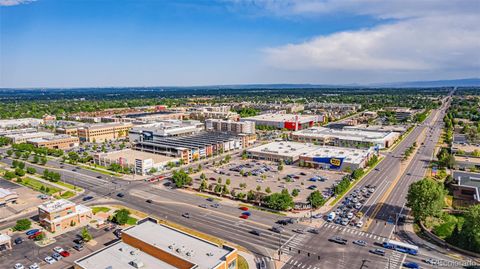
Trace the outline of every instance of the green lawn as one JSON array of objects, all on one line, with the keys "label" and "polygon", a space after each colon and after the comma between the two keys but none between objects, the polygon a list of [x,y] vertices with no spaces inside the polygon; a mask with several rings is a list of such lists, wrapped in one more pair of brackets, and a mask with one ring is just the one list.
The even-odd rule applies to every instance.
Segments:
[{"label": "green lawn", "polygon": [[77,187],[71,184],[65,182],[59,181],[55,183],[57,184],[70,189],[73,190],[77,191],[81,191],[83,190],[79,187]]},{"label": "green lawn", "polygon": [[139,219],[137,219],[133,217],[129,217],[128,221],[127,222],[128,225],[136,225],[136,224],[138,220]]},{"label": "green lawn", "polygon": [[101,206],[97,207],[92,207],[92,211],[94,215],[95,214],[99,212],[103,212],[105,213],[110,211],[110,208],[106,207],[102,207]]},{"label": "green lawn", "polygon": [[[25,186],[44,193],[51,195],[61,190],[59,188],[52,185],[46,184],[35,179],[31,178],[26,178],[21,181],[23,182],[17,182]],[[48,188],[48,191],[41,191],[42,185],[44,188]]]},{"label": "green lawn", "polygon": [[216,201],[221,201],[221,199],[217,197],[212,196],[198,193],[196,193],[194,194],[200,197],[207,198],[205,199],[210,198],[211,198],[215,200]]},{"label": "green lawn", "polygon": [[444,214],[441,218],[440,224],[433,227],[432,232],[436,235],[443,239],[450,237],[457,223],[458,223],[460,227],[463,225],[464,219],[462,216],[456,216],[448,214]]},{"label": "green lawn", "polygon": [[71,198],[71,197],[75,196],[75,193],[71,191],[63,191],[61,195],[60,194],[60,198],[67,199]]}]

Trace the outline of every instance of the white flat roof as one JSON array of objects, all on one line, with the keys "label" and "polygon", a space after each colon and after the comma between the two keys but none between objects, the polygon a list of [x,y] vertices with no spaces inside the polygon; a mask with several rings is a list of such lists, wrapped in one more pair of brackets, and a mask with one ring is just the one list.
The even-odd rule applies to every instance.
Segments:
[{"label": "white flat roof", "polygon": [[319,147],[312,144],[295,142],[281,141],[279,142],[273,142],[249,149],[246,151],[253,153],[268,154],[272,154],[280,156],[289,157],[296,157],[309,152],[317,149]]},{"label": "white flat roof", "polygon": [[0,189],[0,198],[3,198],[13,194],[16,194],[16,192],[13,192],[7,189],[1,188]]},{"label": "white flat roof", "polygon": [[[197,269],[207,269],[214,268],[225,259],[223,258],[231,252],[215,244],[193,236],[167,226],[156,224],[150,221],[147,221],[124,231],[124,233],[136,238],[171,254],[198,265]],[[192,254],[187,256],[188,251]]]},{"label": "white flat roof", "polygon": [[37,207],[43,210],[43,211],[50,212],[56,212],[64,209],[68,207],[72,207],[76,204],[68,200],[62,199],[58,199],[60,200],[51,201],[40,205]]},{"label": "white flat roof", "polygon": [[339,147],[321,146],[317,149],[309,152],[300,156],[315,158],[313,157],[326,158],[330,157],[339,158],[344,158],[344,161],[350,163],[354,164],[358,164],[365,160],[365,159],[372,150],[371,149],[365,150],[367,149],[356,149]]},{"label": "white flat roof", "polygon": [[120,158],[124,158],[125,163],[129,165],[135,164],[135,159],[145,160],[149,159],[153,159],[154,164],[173,161],[179,158],[174,158],[158,154],[156,154],[129,149],[122,150],[106,153],[102,153],[97,156],[102,159],[108,159],[112,161],[116,161]]},{"label": "white flat roof", "polygon": [[310,137],[332,137],[344,140],[369,141],[384,141],[390,138],[397,136],[398,134],[391,132],[362,131],[362,130],[337,129],[321,127],[313,127],[311,128],[294,132],[293,135],[296,135]]},{"label": "white flat roof", "polygon": [[52,136],[44,137],[30,139],[28,140],[29,142],[38,143],[52,141],[67,139],[74,138],[74,137],[69,135],[63,134],[59,134],[61,135],[56,135]]},{"label": "white flat roof", "polygon": [[298,122],[305,122],[312,121],[316,120],[317,116],[313,115],[303,115],[289,114],[271,113],[267,113],[269,114],[265,114],[244,118],[240,119],[243,121],[261,121],[282,122],[294,122],[298,120]]},{"label": "white flat roof", "polygon": [[54,136],[54,134],[53,133],[41,132],[34,132],[30,133],[22,133],[18,134],[6,135],[6,137],[15,139],[22,138],[26,138],[24,139],[43,137]]},{"label": "white flat roof", "polygon": [[143,263],[145,269],[149,268],[168,269],[177,269],[177,268],[152,256],[133,247],[121,241],[109,246],[108,246],[90,255],[75,261],[75,263],[86,269],[105,269],[109,268],[114,269],[133,269],[134,267],[128,263],[135,260]]}]

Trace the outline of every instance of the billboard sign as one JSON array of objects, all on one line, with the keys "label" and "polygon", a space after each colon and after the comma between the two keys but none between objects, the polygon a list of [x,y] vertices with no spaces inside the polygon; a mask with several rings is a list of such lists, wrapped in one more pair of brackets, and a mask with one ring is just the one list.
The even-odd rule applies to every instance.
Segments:
[{"label": "billboard sign", "polygon": [[329,165],[329,168],[334,169],[338,169],[342,166],[344,158],[344,157],[339,158],[331,157],[313,157],[313,162],[318,163],[326,164]]}]

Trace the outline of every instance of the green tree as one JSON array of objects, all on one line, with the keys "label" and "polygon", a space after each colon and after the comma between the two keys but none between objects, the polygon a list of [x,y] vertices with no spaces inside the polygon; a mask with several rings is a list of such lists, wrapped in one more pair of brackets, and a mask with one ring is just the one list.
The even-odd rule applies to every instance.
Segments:
[{"label": "green tree", "polygon": [[274,193],[264,197],[263,201],[265,205],[266,206],[271,209],[278,210],[286,210],[292,207],[293,207],[294,204],[292,196],[287,192],[289,191],[285,189],[280,193]]},{"label": "green tree", "polygon": [[324,205],[326,201],[321,193],[317,190],[315,190],[308,196],[307,201],[311,204],[314,209],[318,208]]},{"label": "green tree", "polygon": [[470,206],[465,215],[465,220],[462,227],[460,234],[462,241],[462,247],[478,253],[480,253],[480,205]]},{"label": "green tree", "polygon": [[409,187],[407,197],[407,206],[411,208],[415,220],[420,221],[424,221],[427,217],[439,215],[444,205],[444,199],[446,192],[442,184],[440,184],[433,180],[428,178],[425,178],[421,180],[411,184]]},{"label": "green tree", "polygon": [[259,185],[257,185],[256,190],[258,192],[262,191],[261,190],[261,186]]},{"label": "green tree", "polygon": [[35,174],[36,173],[36,169],[32,167],[27,167],[26,172],[27,170],[27,173],[31,174]]},{"label": "green tree", "polygon": [[113,217],[112,216],[112,221],[120,225],[123,225],[127,223],[130,216],[130,211],[126,209],[120,209],[115,211]]},{"label": "green tree", "polygon": [[228,187],[231,183],[231,181],[228,177],[226,180],[226,184]]},{"label": "green tree", "polygon": [[20,168],[16,168],[15,170],[15,174],[20,177],[23,177],[25,175],[25,171],[24,170]]},{"label": "green tree", "polygon": [[40,161],[40,157],[39,159],[38,155],[34,155],[33,158],[32,162],[34,163],[38,163]]},{"label": "green tree", "polygon": [[5,179],[10,180],[16,177],[16,174],[14,172],[10,171],[6,171],[4,174]]},{"label": "green tree", "polygon": [[6,151],[7,156],[10,157],[13,155],[13,150],[9,149]]},{"label": "green tree", "polygon": [[17,219],[15,226],[13,228],[14,231],[23,231],[27,230],[31,228],[31,221],[28,219],[19,219],[18,221]]},{"label": "green tree", "polygon": [[291,193],[291,194],[293,197],[297,197],[298,196],[300,191],[297,189],[293,189]]},{"label": "green tree", "polygon": [[182,169],[183,170],[175,171],[173,172],[172,179],[175,184],[177,188],[182,188],[187,185],[189,185],[192,181],[191,177]]},{"label": "green tree", "polygon": [[207,188],[207,184],[206,180],[203,179],[201,182],[200,187],[199,185],[199,190],[202,191],[203,191]]},{"label": "green tree", "polygon": [[[83,227],[81,232],[81,236],[84,241],[87,242],[91,240],[92,240],[93,237],[92,236],[89,232],[87,228],[88,227]],[[128,221],[128,218],[127,219]]]},{"label": "green tree", "polygon": [[265,190],[266,193],[269,194],[272,192],[270,188],[271,187],[267,187]]},{"label": "green tree", "polygon": [[48,161],[48,160],[44,155],[40,160],[40,164],[43,165],[45,165]]}]

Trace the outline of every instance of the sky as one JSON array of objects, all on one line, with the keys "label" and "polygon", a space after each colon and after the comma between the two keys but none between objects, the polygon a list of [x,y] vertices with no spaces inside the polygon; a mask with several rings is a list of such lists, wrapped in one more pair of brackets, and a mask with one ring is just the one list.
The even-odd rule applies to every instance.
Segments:
[{"label": "sky", "polygon": [[480,77],[480,0],[285,0],[281,1],[267,0],[7,0],[0,0],[0,87],[24,88],[35,87],[186,86],[283,83],[340,84],[363,84],[406,81],[454,79]]}]

